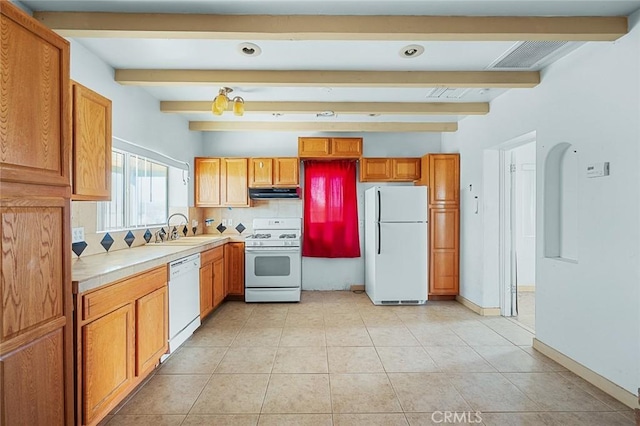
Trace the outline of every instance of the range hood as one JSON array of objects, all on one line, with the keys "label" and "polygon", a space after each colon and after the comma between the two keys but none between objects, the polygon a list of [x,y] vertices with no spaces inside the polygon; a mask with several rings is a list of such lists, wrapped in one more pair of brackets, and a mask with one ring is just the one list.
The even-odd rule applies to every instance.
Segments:
[{"label": "range hood", "polygon": [[300,188],[249,188],[249,198],[262,200],[267,199],[300,199]]}]

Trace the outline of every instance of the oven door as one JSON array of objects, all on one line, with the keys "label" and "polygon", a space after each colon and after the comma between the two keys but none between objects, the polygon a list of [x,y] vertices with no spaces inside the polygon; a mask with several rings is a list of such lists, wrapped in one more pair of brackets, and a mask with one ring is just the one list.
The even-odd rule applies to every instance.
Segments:
[{"label": "oven door", "polygon": [[248,288],[282,288],[284,287],[293,288],[301,286],[301,252],[299,247],[294,248],[286,247],[261,247],[257,248],[245,247],[245,286]]}]

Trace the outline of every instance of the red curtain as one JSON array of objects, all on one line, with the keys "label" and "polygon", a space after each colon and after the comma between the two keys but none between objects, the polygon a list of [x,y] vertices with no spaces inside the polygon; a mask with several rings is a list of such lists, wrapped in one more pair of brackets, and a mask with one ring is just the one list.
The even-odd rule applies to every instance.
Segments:
[{"label": "red curtain", "polygon": [[360,257],[360,249],[358,223],[356,181],[356,163],[349,161],[306,161],[305,165],[304,208],[304,227],[302,255],[309,257],[346,258]]}]

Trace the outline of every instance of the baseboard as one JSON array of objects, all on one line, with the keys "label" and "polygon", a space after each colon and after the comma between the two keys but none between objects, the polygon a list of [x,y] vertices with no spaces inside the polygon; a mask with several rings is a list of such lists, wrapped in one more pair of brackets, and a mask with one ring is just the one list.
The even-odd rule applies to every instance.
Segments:
[{"label": "baseboard", "polygon": [[365,286],[363,285],[351,285],[350,287],[350,291],[352,292],[359,291],[365,291]]},{"label": "baseboard", "polygon": [[597,373],[565,355],[553,348],[535,338],[533,340],[533,348],[569,370],[609,395],[631,408],[639,409],[640,407],[637,396],[626,390]]},{"label": "baseboard", "polygon": [[517,287],[517,291],[520,292],[535,292],[535,285],[518,285]]},{"label": "baseboard", "polygon": [[484,308],[457,294],[456,300],[464,306],[476,313],[482,316],[500,316],[500,308]]}]

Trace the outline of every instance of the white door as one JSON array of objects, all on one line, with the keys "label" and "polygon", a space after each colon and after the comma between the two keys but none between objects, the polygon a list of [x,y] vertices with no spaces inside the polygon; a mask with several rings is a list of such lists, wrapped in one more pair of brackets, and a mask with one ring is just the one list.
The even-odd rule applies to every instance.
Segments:
[{"label": "white door", "polygon": [[396,301],[401,300],[426,300],[428,283],[427,278],[428,263],[427,248],[427,223],[381,223],[377,237],[375,251],[375,297],[377,301],[390,300]]},{"label": "white door", "polygon": [[375,187],[377,192],[376,199],[378,210],[376,213],[378,220],[384,222],[426,222],[428,214],[427,201],[427,187],[421,186],[382,186]]}]

